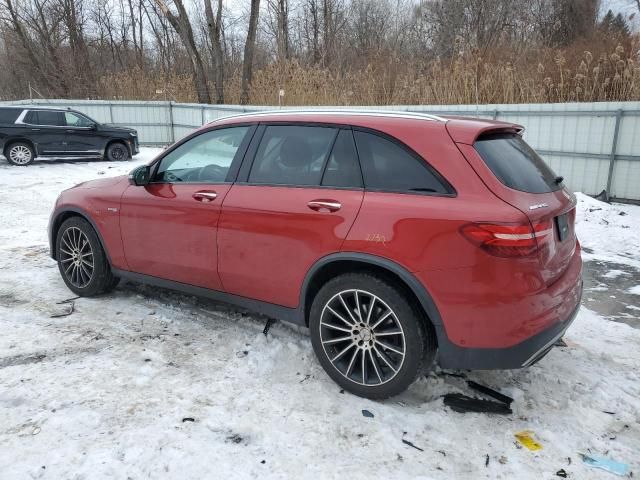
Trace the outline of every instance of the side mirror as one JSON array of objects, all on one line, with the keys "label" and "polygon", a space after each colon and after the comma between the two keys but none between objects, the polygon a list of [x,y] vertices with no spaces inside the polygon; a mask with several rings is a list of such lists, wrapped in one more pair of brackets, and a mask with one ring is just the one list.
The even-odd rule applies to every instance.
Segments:
[{"label": "side mirror", "polygon": [[143,165],[138,167],[131,171],[128,178],[131,185],[139,186],[143,186],[148,184],[150,180],[150,167],[146,165]]},{"label": "side mirror", "polygon": [[97,124],[95,123],[90,123],[88,126],[89,129],[92,130],[96,130],[97,128]]}]

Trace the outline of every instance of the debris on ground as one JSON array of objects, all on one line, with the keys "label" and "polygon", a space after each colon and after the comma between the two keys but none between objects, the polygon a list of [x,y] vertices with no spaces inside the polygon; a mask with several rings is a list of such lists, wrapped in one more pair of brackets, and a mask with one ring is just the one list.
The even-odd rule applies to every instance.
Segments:
[{"label": "debris on ground", "polygon": [[243,437],[236,433],[233,434],[227,437],[227,441],[233,443],[237,444],[242,443],[243,439]]},{"label": "debris on ground", "polygon": [[556,476],[564,478],[567,478],[567,472],[563,469],[561,469],[556,472]]},{"label": "debris on ground", "polygon": [[369,411],[365,409],[362,410],[362,415],[365,417],[370,418],[374,418],[374,414]]},{"label": "debris on ground", "polygon": [[402,442],[407,445],[411,447],[420,451],[424,451],[423,449],[417,446],[411,442],[407,440],[403,439],[402,438]]},{"label": "debris on ground", "polygon": [[192,417],[184,417],[182,420],[183,423],[188,422],[195,422],[195,419]]},{"label": "debris on ground", "polygon": [[490,461],[490,457],[489,454],[486,454],[485,457],[486,457],[485,462],[485,467],[488,467]]},{"label": "debris on ground", "polygon": [[268,318],[264,327],[263,332],[263,333],[266,337],[271,327],[275,321],[274,319]]},{"label": "debris on ground", "polygon": [[74,303],[75,302],[71,301],[68,303],[64,302],[58,302],[58,304],[62,304],[63,303],[67,306],[67,310],[56,313],[50,315],[50,318],[58,318],[68,316],[74,313]]},{"label": "debris on ground", "polygon": [[515,436],[518,442],[529,450],[534,451],[540,450],[544,447],[539,442],[534,439],[534,432],[527,430],[519,432],[515,434]]},{"label": "debris on ground", "polygon": [[560,338],[554,344],[554,346],[559,347],[566,347],[568,346],[564,339]]},{"label": "debris on ground", "polygon": [[472,380],[468,380],[467,383],[469,387],[479,392],[489,396],[509,406],[510,406],[513,401],[513,398],[507,396],[489,387],[480,384]]},{"label": "debris on ground", "polygon": [[588,455],[580,453],[579,455],[582,459],[584,463],[594,468],[598,468],[606,471],[620,476],[624,476],[628,474],[630,470],[627,464],[603,457],[592,455]]},{"label": "debris on ground", "polygon": [[458,393],[450,393],[445,395],[444,396],[444,404],[459,413],[468,413],[466,412],[479,413],[512,414],[511,408],[505,403],[471,397]]}]

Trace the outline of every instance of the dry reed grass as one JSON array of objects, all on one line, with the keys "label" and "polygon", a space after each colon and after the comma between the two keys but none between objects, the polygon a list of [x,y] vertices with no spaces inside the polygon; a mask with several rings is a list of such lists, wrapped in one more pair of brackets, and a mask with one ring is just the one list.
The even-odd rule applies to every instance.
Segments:
[{"label": "dry reed grass", "polygon": [[[514,55],[511,60],[483,59],[474,52],[468,52],[450,61],[416,62],[408,63],[391,55],[380,54],[371,58],[364,68],[337,72],[318,66],[303,65],[295,60],[270,64],[255,71],[249,103],[259,105],[277,105],[279,88],[286,90],[282,105],[344,105],[437,104],[584,102],[640,100],[640,43],[637,39],[625,48],[621,46],[600,46],[600,51],[581,49],[579,45],[565,50],[538,50],[520,58]],[[196,95],[190,76],[174,74],[161,77],[138,70],[101,77],[99,88],[104,98],[157,100],[170,99],[181,102],[196,102]],[[226,104],[238,103],[240,96],[240,73],[230,75],[225,84]]]}]

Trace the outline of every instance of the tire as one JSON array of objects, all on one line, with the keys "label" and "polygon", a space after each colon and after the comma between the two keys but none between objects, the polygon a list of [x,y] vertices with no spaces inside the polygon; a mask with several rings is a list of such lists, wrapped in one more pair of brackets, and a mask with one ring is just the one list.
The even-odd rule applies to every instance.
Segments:
[{"label": "tire", "polygon": [[[404,291],[392,283],[368,273],[349,273],[335,277],[323,286],[314,299],[310,312],[309,327],[313,347],[321,365],[332,379],[344,389],[356,395],[371,399],[384,399],[405,391],[421,373],[426,373],[434,363],[437,347],[434,330]],[[365,361],[364,369],[362,365],[363,356]]]},{"label": "tire", "polygon": [[36,156],[33,148],[30,144],[23,142],[15,142],[5,149],[5,156],[10,163],[17,166],[25,166],[31,164]]},{"label": "tire", "polygon": [[124,143],[118,142],[114,142],[108,146],[105,154],[106,160],[113,162],[118,161],[125,161],[130,158],[129,151],[127,147]]},{"label": "tire", "polygon": [[78,296],[92,296],[112,290],[120,280],[112,274],[107,257],[103,249],[100,241],[94,229],[88,221],[80,217],[71,217],[63,222],[58,231],[56,238],[56,256],[60,273],[67,287]]}]

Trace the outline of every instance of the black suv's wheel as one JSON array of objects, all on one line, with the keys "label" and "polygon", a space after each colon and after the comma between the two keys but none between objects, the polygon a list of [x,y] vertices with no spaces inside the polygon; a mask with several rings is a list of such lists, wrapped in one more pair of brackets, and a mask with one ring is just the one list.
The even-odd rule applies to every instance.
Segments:
[{"label": "black suv's wheel", "polygon": [[109,145],[106,151],[106,159],[109,161],[123,161],[129,159],[129,153],[128,149],[124,143],[116,142]]},{"label": "black suv's wheel", "polygon": [[11,144],[5,151],[5,155],[8,161],[14,165],[23,166],[27,165],[33,162],[35,157],[35,153],[32,147],[27,143],[21,142],[17,142]]},{"label": "black suv's wheel", "polygon": [[401,393],[422,373],[432,366],[437,349],[433,331],[425,325],[421,316],[404,293],[391,283],[369,274],[358,273],[340,275],[326,283],[317,294],[312,305],[309,324],[313,348],[322,366],[332,379],[346,390],[356,395],[373,399],[382,399]]},{"label": "black suv's wheel", "polygon": [[91,296],[111,290],[117,285],[118,279],[112,275],[107,258],[96,233],[90,223],[79,217],[71,217],[63,222],[58,231],[56,241],[56,256],[60,272],[65,283],[74,293],[80,296]]}]

